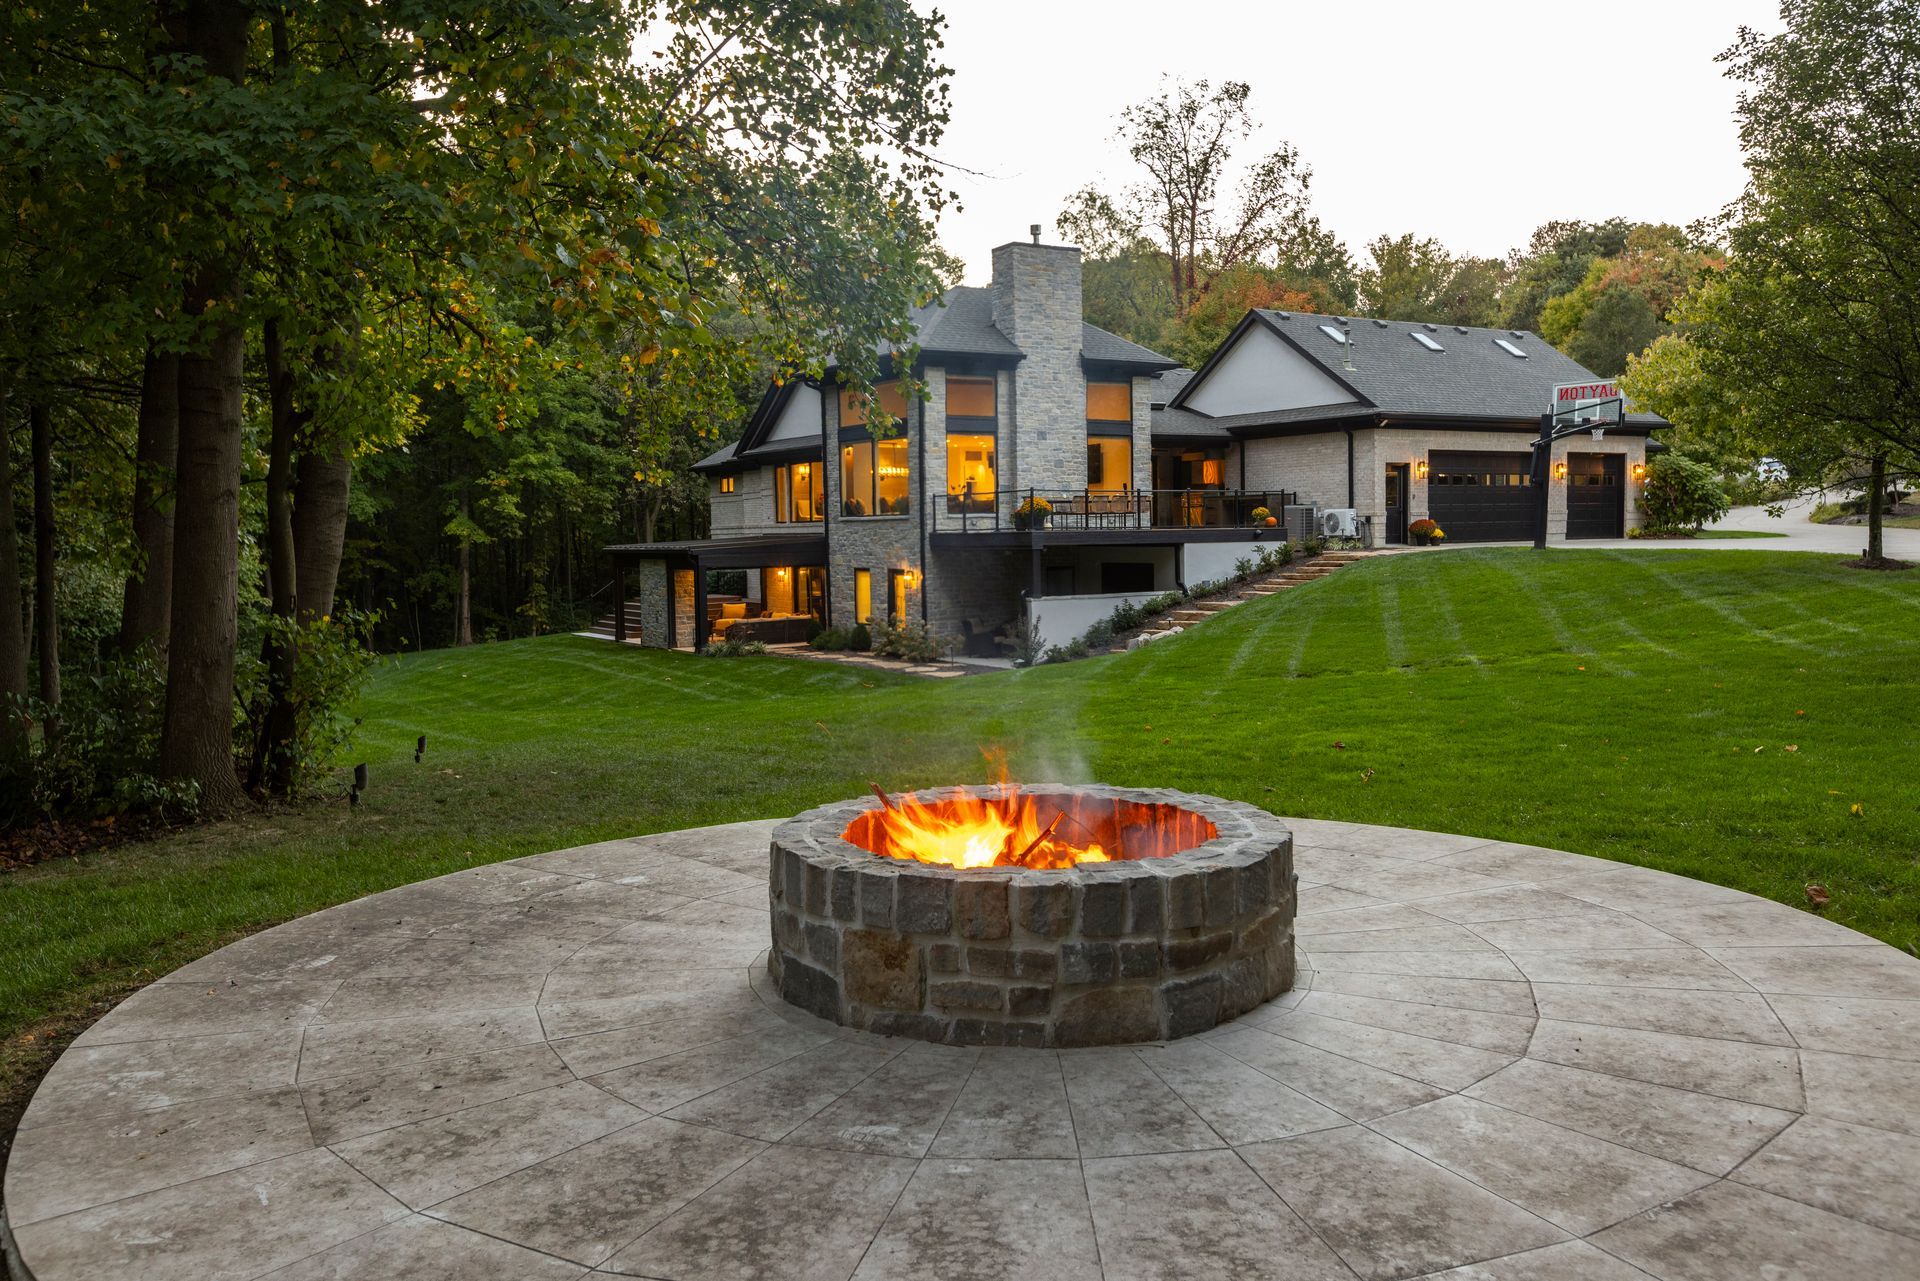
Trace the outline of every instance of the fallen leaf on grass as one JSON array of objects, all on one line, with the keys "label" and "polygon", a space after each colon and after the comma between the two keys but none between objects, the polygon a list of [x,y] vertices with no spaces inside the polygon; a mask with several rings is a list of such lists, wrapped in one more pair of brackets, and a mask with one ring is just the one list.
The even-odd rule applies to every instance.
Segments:
[{"label": "fallen leaf on grass", "polygon": [[1851,805],[1849,812],[1851,816],[1864,818],[1864,805],[1856,802]]},{"label": "fallen leaf on grass", "polygon": [[1161,741],[1161,745],[1169,745],[1173,742],[1171,738],[1163,738]]},{"label": "fallen leaf on grass", "polygon": [[1784,745],[1783,750],[1789,753],[1797,753],[1799,747],[1795,744]]},{"label": "fallen leaf on grass", "polygon": [[1765,751],[1765,744],[1754,748],[1754,753],[1758,754]]},{"label": "fallen leaf on grass", "polygon": [[1375,772],[1371,767],[1362,772],[1361,779],[1363,783],[1369,783]]},{"label": "fallen leaf on grass", "polygon": [[1830,903],[1830,895],[1825,886],[1817,883],[1810,883],[1805,888],[1805,894],[1810,905],[1817,910],[1825,908]]},{"label": "fallen leaf on grass", "polygon": [[1347,750],[1344,741],[1336,740],[1332,745],[1335,750]]}]

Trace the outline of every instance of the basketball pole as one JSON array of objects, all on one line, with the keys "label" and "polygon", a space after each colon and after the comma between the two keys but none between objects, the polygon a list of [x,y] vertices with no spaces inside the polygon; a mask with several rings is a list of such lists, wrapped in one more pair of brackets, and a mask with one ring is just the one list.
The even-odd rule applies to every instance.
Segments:
[{"label": "basketball pole", "polygon": [[[1578,434],[1602,432],[1610,425],[1624,425],[1625,417],[1625,398],[1614,397],[1609,399],[1588,402],[1570,411],[1575,414],[1574,422],[1556,429],[1554,424],[1560,414],[1551,412],[1542,415],[1540,437],[1533,442],[1532,476],[1536,494],[1534,549],[1546,550],[1549,518],[1549,493],[1552,445],[1559,441]],[[1580,420],[1578,415],[1582,409],[1597,409],[1611,405],[1619,416],[1614,424],[1601,420]]]}]

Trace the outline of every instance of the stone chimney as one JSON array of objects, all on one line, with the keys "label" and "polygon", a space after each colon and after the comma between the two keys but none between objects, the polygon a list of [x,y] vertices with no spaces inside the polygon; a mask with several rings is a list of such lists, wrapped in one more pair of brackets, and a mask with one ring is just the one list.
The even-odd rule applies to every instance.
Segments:
[{"label": "stone chimney", "polygon": [[[1002,467],[1010,463],[1015,474],[1001,481],[1016,488],[1077,489],[1085,482],[1085,378],[1081,366],[1083,307],[1081,254],[1079,248],[1035,243],[1012,242],[993,249],[992,312],[994,326],[1025,353],[1013,376],[1013,432],[1002,426]],[[1014,449],[1006,449],[1010,433]]]}]

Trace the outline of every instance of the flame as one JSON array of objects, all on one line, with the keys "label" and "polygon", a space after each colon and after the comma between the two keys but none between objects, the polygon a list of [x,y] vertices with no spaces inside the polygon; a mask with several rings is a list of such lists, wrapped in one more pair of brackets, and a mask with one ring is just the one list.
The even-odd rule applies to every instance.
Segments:
[{"label": "flame", "polygon": [[850,827],[848,838],[886,856],[959,867],[1018,866],[1040,869],[1064,868],[1080,863],[1113,861],[1099,841],[1070,839],[1081,823],[1066,809],[1042,825],[1034,797],[1004,784],[984,793],[969,792],[927,803],[911,792],[895,801],[882,795],[885,808],[870,815],[859,838]]}]

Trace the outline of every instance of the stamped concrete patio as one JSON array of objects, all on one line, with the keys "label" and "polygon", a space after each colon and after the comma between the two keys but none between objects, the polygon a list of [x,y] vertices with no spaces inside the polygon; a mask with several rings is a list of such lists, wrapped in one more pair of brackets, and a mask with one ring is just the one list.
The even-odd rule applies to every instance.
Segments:
[{"label": "stamped concrete patio", "polygon": [[1301,986],[1236,1023],[1173,1045],[1089,1051],[959,1049],[850,1033],[785,1008],[765,986],[767,823],[740,824],[555,852],[406,887],[292,922],[203,958],[132,997],[83,1035],[54,1067],[25,1117],[4,1186],[17,1249],[38,1279],[567,1278],[599,1273],[661,1278],[1497,1278],[1894,1278],[1920,1269],[1920,961],[1809,914],[1711,885],[1561,852],[1427,833],[1297,820]]}]

